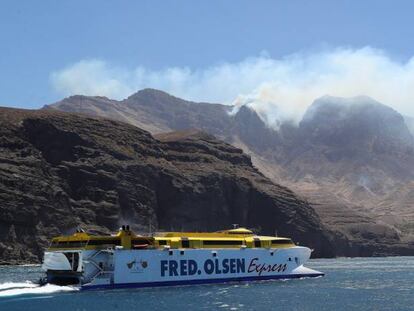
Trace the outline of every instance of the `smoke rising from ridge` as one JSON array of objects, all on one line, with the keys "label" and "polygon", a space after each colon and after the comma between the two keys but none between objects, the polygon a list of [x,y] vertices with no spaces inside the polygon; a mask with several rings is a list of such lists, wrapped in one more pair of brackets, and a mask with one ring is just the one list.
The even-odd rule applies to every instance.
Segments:
[{"label": "smoke rising from ridge", "polygon": [[176,96],[193,101],[214,102],[237,105],[248,105],[256,110],[271,125],[283,120],[299,121],[307,108],[315,99],[328,94],[333,96],[348,97],[367,95],[393,108],[403,114],[414,116],[414,57],[404,63],[393,60],[383,51],[369,47],[358,49],[342,48],[316,53],[299,53],[276,59],[264,55],[249,58],[237,63],[223,63],[203,69],[192,69],[185,67],[172,67],[156,71],[141,66],[131,69],[113,66],[105,61],[96,59],[82,60],[68,67],[52,73],[50,78],[54,89],[63,96],[78,94],[107,96],[116,99],[122,99],[141,89],[150,87],[163,90]]}]

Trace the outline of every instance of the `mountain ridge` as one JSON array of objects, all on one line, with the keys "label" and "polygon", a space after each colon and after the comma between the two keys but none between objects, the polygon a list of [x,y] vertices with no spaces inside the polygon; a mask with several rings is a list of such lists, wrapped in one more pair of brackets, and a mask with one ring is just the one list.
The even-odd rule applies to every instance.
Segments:
[{"label": "mountain ridge", "polygon": [[[163,101],[157,102],[155,112],[151,111],[152,103],[150,93],[160,94],[158,90],[146,90],[134,94],[135,102],[130,98],[128,106],[135,105],[134,122],[147,118],[148,124],[159,127],[152,133],[160,133],[172,130],[183,130],[189,128],[198,128],[243,149],[247,153],[251,155],[254,163],[266,176],[289,187],[309,200],[321,217],[331,228],[358,240],[360,234],[353,232],[352,226],[347,219],[361,219],[360,214],[369,222],[373,222],[384,230],[394,231],[405,239],[409,239],[414,232],[408,229],[414,218],[410,213],[400,210],[398,201],[392,201],[392,193],[398,190],[402,183],[408,183],[413,177],[414,158],[412,153],[413,147],[412,136],[405,123],[405,119],[394,110],[365,96],[348,99],[339,99],[328,95],[316,101],[308,110],[314,109],[315,105],[320,110],[316,119],[309,118],[310,111],[298,126],[288,123],[282,123],[277,130],[268,126],[253,109],[243,105],[236,111],[231,107],[218,104],[192,103],[175,97],[173,102]],[[398,198],[405,206],[409,206],[410,188],[403,192],[408,198]],[[320,117],[331,117],[337,115],[335,121],[328,122]],[[66,110],[58,103],[50,108]],[[348,102],[347,109],[337,100]],[[104,116],[117,118],[116,114],[108,113]],[[344,214],[341,217],[339,206],[343,206]],[[117,105],[126,105],[124,101],[119,101]],[[205,106],[209,109],[209,113],[204,113]],[[330,209],[338,211],[331,214]],[[145,101],[145,110],[141,109]],[[76,107],[76,103],[72,103],[71,107]],[[333,204],[332,197],[338,204]],[[166,99],[165,92],[161,92]]]},{"label": "mountain ridge", "polygon": [[[127,221],[136,232],[148,232],[156,229],[171,230],[220,230],[233,223],[259,229],[265,234],[273,234],[276,230],[279,234],[292,237],[295,241],[315,249],[314,256],[330,257],[351,252],[359,253],[358,246],[351,244],[346,237],[330,231],[321,224],[318,216],[307,202],[299,198],[288,188],[275,184],[253,167],[250,158],[240,150],[207,134],[197,131],[178,132],[156,139],[149,133],[132,125],[99,117],[49,110],[35,111],[6,108],[0,108],[0,261],[4,264],[29,263],[39,262],[51,236],[70,233],[79,226],[93,232],[110,233]],[[393,252],[404,245],[382,247],[385,253]],[[345,245],[341,249],[335,245]]]}]

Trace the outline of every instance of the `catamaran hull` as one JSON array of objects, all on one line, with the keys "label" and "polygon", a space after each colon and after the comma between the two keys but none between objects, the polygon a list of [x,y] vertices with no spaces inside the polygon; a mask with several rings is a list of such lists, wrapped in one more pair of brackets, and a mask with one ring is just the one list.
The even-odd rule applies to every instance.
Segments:
[{"label": "catamaran hull", "polygon": [[[324,276],[321,272],[304,267],[303,264],[309,259],[311,252],[309,248],[297,246],[284,249],[245,248],[239,249],[182,249],[128,250],[120,249],[101,251],[82,251],[79,257],[83,258],[82,263],[77,269],[81,269],[82,274],[79,278],[79,284],[82,289],[98,289],[169,286],[200,284],[267,280]],[[51,280],[56,276],[53,270],[49,270],[45,267]],[[50,258],[55,257],[62,261],[62,256],[45,254]],[[49,266],[53,267],[53,262],[47,260]],[[64,267],[61,263],[58,267]],[[68,274],[74,273],[68,270]]]},{"label": "catamaran hull", "polygon": [[176,281],[154,282],[150,282],[124,283],[108,285],[100,284],[102,285],[85,285],[81,286],[81,290],[106,289],[138,288],[153,287],[176,286],[201,285],[206,284],[228,283],[239,282],[252,282],[257,281],[276,280],[297,279],[301,278],[320,277],[324,276],[324,273],[314,270],[309,269],[303,273],[298,273],[299,271],[296,273],[288,274],[274,275],[243,277],[226,278],[208,279],[200,279],[188,280]]}]

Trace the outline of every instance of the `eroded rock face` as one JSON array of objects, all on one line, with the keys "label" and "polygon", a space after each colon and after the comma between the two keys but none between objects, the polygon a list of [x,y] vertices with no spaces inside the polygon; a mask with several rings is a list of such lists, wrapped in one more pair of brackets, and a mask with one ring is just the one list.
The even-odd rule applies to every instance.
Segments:
[{"label": "eroded rock face", "polygon": [[248,227],[260,229],[262,234],[273,234],[276,230],[280,236],[290,236],[297,242],[315,249],[314,255],[328,257],[338,254],[337,244],[348,246],[346,238],[332,233],[325,228],[311,206],[288,189],[273,183],[252,166],[250,158],[240,150],[203,133],[196,131],[179,132],[152,137],[148,132],[124,123],[108,120],[52,111],[32,111],[0,108],[0,262],[8,263],[38,262],[51,237],[64,233],[69,233],[79,226],[93,231],[106,233],[117,229],[121,224],[128,223],[139,233],[157,230],[216,230],[226,228],[235,222]]},{"label": "eroded rock face", "polygon": [[275,182],[287,186],[305,198],[311,204],[327,227],[348,237],[352,243],[352,250],[344,248],[343,254],[365,256],[380,254],[414,254],[414,232],[413,187],[414,173],[414,139],[407,126],[408,122],[398,112],[367,97],[359,97],[347,99],[325,96],[315,101],[307,111],[300,125],[282,123],[277,130],[266,125],[256,111],[245,106],[230,114],[232,107],[217,104],[195,103],[183,100],[157,90],[145,89],[122,101],[113,101],[99,97],[73,96],[46,108],[80,112],[100,116],[104,116],[133,124],[155,133],[188,128],[198,128],[243,149],[251,155],[254,165]]}]

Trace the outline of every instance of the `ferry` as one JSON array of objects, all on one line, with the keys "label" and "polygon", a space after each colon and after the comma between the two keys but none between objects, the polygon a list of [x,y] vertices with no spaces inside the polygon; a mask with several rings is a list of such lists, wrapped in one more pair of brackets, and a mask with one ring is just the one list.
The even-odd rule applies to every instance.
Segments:
[{"label": "ferry", "polygon": [[45,251],[42,268],[47,273],[42,282],[60,285],[74,285],[84,289],[101,289],[165,286],[282,279],[324,276],[324,273],[304,267],[305,262],[310,258],[311,249],[296,245],[288,238],[256,235],[250,230],[240,227],[211,233],[189,232],[164,232],[145,236],[135,234],[128,225],[121,227],[117,234],[105,236],[91,235],[79,229],[72,235],[53,238],[50,247]]}]

